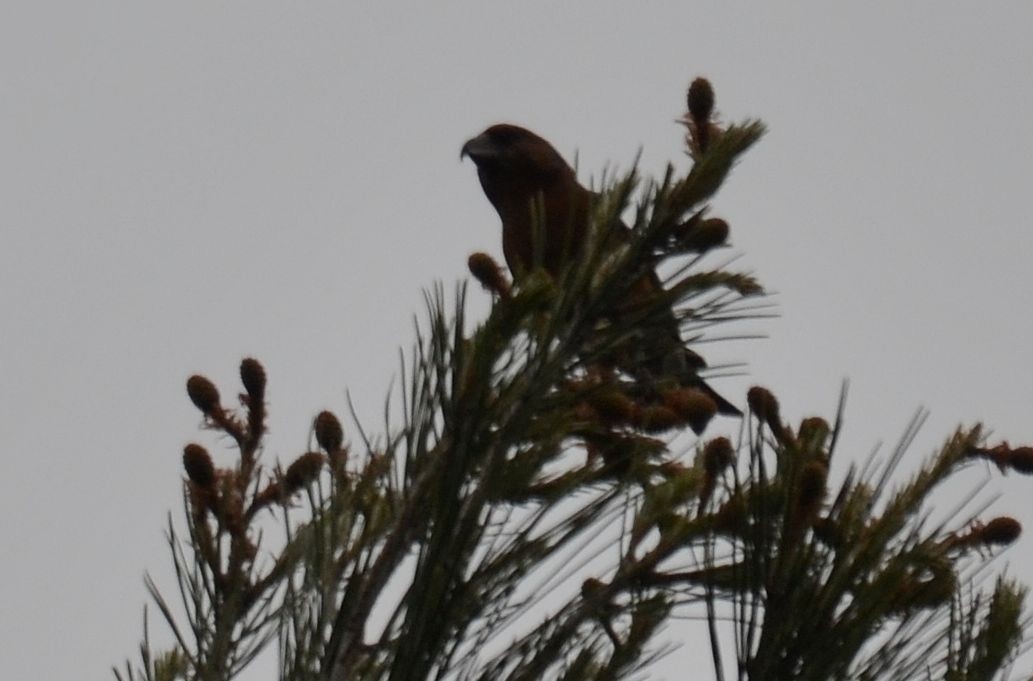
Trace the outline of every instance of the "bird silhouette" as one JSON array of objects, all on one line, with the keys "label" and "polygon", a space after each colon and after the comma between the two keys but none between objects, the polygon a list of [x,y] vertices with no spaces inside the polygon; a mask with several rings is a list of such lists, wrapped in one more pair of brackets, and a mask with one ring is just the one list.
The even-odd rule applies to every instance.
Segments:
[{"label": "bird silhouette", "polygon": [[[527,129],[513,124],[494,124],[462,145],[461,158],[468,157],[475,163],[483,191],[501,219],[503,254],[516,283],[539,266],[554,277],[559,277],[566,265],[583,254],[594,194],[579,183],[573,169],[548,141]],[[684,345],[675,311],[670,308],[642,342],[648,346],[640,355],[645,358],[637,366],[624,368],[632,375],[648,376],[651,380],[674,377],[681,386],[696,388],[713,400],[719,413],[741,417],[742,412],[703,381],[696,373],[706,366],[705,360]],[[654,269],[651,269],[630,287],[619,306],[629,308],[638,300],[664,292],[661,282]],[[631,230],[618,222],[611,227],[616,242],[629,239]]]}]

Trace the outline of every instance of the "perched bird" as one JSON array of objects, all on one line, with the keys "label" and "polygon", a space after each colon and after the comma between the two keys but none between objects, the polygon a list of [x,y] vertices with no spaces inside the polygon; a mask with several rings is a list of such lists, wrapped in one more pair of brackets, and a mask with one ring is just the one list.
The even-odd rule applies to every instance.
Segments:
[{"label": "perched bird", "polygon": [[[560,274],[565,264],[581,255],[589,221],[593,194],[579,183],[573,169],[548,141],[527,129],[511,124],[496,124],[464,143],[460,158],[468,157],[475,163],[482,188],[499,215],[502,224],[504,257],[516,282],[538,265],[554,276]],[[717,393],[695,373],[706,365],[701,357],[686,347],[681,337],[676,316],[672,310],[664,318],[656,334],[650,338],[646,370],[653,378],[676,376],[681,385],[699,389],[709,396],[722,414],[741,416],[741,411]],[[651,271],[632,286],[630,296],[640,296],[662,291],[662,285],[655,271]],[[624,233],[631,233],[625,225],[615,226]],[[536,226],[543,233],[535,235]]]},{"label": "perched bird", "polygon": [[549,143],[530,131],[515,125],[497,124],[467,142],[462,148],[461,157],[469,157],[475,162],[483,190],[501,217],[503,232],[503,250],[507,264],[516,280],[533,267],[534,247],[535,203],[540,200],[542,235],[542,265],[550,274],[557,275],[565,262],[578,256],[584,241],[592,197],[592,193],[579,184],[573,170]]}]

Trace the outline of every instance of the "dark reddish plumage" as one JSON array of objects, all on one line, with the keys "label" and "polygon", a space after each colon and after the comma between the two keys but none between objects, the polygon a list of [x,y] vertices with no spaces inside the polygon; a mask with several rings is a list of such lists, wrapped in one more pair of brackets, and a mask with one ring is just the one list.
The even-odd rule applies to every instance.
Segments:
[{"label": "dark reddish plumage", "polygon": [[[503,253],[514,278],[517,282],[537,264],[554,276],[559,275],[567,262],[578,257],[585,239],[593,195],[577,181],[575,172],[550,143],[527,129],[511,124],[495,124],[462,146],[461,157],[470,157],[477,166],[479,179],[485,194],[500,216],[503,234]],[[714,391],[696,375],[696,370],[706,366],[701,357],[684,346],[673,309],[664,327],[650,343],[648,370],[653,376],[676,375],[682,384],[700,389],[713,399],[720,413],[731,415],[742,415],[738,409]],[[632,299],[661,290],[662,286],[654,271],[633,286]],[[536,240],[535,226],[543,231]],[[534,253],[536,245],[542,252]]]},{"label": "dark reddish plumage", "polygon": [[532,268],[536,212],[540,209],[543,228],[541,263],[553,275],[558,274],[566,261],[579,253],[583,242],[592,196],[590,192],[579,184],[573,170],[547,141],[528,130],[514,125],[496,124],[463,145],[462,155],[470,157],[477,165],[479,179],[487,197],[499,213],[503,227],[503,250],[508,266],[516,279]]}]

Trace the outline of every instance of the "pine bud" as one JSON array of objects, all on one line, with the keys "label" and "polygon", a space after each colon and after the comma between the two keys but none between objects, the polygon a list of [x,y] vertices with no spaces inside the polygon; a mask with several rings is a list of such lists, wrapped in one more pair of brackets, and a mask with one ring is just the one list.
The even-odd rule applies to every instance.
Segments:
[{"label": "pine bud", "polygon": [[205,448],[199,445],[191,443],[184,447],[183,456],[183,464],[190,481],[200,488],[209,489],[213,485],[215,478],[215,469],[211,457]]},{"label": "pine bud", "polygon": [[316,452],[309,452],[302,455],[289,465],[284,475],[285,490],[288,495],[293,494],[317,478],[325,462],[324,454]]},{"label": "pine bud", "polygon": [[1024,446],[1012,449],[1008,457],[1008,464],[1016,471],[1022,474],[1033,474],[1033,447]]},{"label": "pine bud", "polygon": [[705,125],[712,115],[715,101],[714,91],[710,83],[706,78],[698,77],[692,81],[688,91],[687,100],[687,105],[691,118],[699,125]]},{"label": "pine bud", "polygon": [[1020,523],[1013,518],[1005,516],[995,518],[978,530],[978,536],[980,541],[987,545],[1008,545],[1015,541],[1021,533],[1022,528]]},{"label": "pine bud", "polygon": [[663,396],[664,403],[678,415],[684,422],[688,424],[695,434],[700,435],[717,412],[717,406],[713,399],[700,390],[692,388],[681,388],[673,390],[666,391]]},{"label": "pine bud", "polygon": [[734,461],[734,451],[730,441],[727,437],[720,437],[710,440],[705,446],[703,452],[703,466],[706,473],[709,477],[714,478],[718,475]]},{"label": "pine bud", "polygon": [[826,489],[828,469],[822,462],[812,461],[805,465],[801,471],[798,482],[796,503],[799,514],[805,517],[811,517],[817,513],[826,494]]},{"label": "pine bud", "polygon": [[729,224],[724,220],[719,218],[709,218],[701,221],[681,239],[679,244],[684,250],[702,253],[726,243],[730,232]]},{"label": "pine bud", "polygon": [[748,391],[747,400],[750,410],[761,420],[767,424],[776,438],[781,438],[784,432],[780,414],[780,409],[778,401],[770,391],[763,387],[755,386]]},{"label": "pine bud", "polygon": [[822,417],[809,417],[804,419],[800,422],[798,438],[801,442],[810,442],[813,440],[816,445],[823,446],[830,432],[829,424]]},{"label": "pine bud", "polygon": [[625,424],[633,419],[635,412],[636,406],[632,400],[622,392],[616,389],[612,389],[590,394],[587,401],[589,406],[594,410],[605,424],[611,426]]},{"label": "pine bud", "polygon": [[332,412],[324,410],[318,414],[314,422],[314,429],[317,442],[327,453],[335,452],[341,448],[343,441],[343,429],[338,419]]},{"label": "pine bud", "polygon": [[220,397],[218,391],[212,382],[204,376],[198,375],[192,375],[187,382],[187,388],[188,396],[196,407],[205,415],[211,415],[221,410],[220,403]]},{"label": "pine bud", "polygon": [[593,578],[588,578],[582,583],[581,590],[581,595],[586,601],[597,602],[602,600],[606,591],[606,585],[600,580]]},{"label": "pine bud", "polygon": [[243,385],[253,403],[259,403],[263,401],[265,392],[266,382],[266,374],[264,369],[257,359],[250,358],[246,358],[241,362],[240,369],[240,374]]},{"label": "pine bud", "polygon": [[779,411],[779,405],[777,400],[771,392],[765,388],[758,386],[754,386],[749,389],[747,396],[748,407],[760,418],[765,419],[769,413],[778,415]]},{"label": "pine bud", "polygon": [[507,297],[510,293],[510,285],[503,273],[501,268],[491,256],[482,252],[477,252],[470,255],[468,259],[468,267],[471,273],[482,285],[485,289],[502,297]]},{"label": "pine bud", "polygon": [[676,427],[682,422],[679,414],[669,407],[662,405],[657,404],[645,406],[638,410],[636,416],[636,425],[646,433],[660,433]]}]

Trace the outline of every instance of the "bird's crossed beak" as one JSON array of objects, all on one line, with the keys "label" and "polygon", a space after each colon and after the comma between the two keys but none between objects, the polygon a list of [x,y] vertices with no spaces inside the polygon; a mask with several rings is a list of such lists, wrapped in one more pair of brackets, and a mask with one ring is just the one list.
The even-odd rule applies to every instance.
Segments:
[{"label": "bird's crossed beak", "polygon": [[461,150],[460,157],[461,161],[464,157],[470,157],[475,163],[482,159],[492,158],[498,156],[499,152],[497,145],[488,137],[485,132],[465,142]]}]

